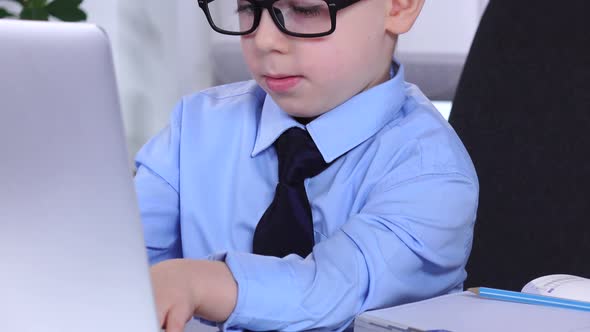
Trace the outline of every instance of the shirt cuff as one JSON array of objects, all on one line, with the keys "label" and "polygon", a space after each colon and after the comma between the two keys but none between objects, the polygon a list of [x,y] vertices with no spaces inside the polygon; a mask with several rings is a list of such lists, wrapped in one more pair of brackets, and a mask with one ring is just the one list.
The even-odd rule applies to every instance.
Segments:
[{"label": "shirt cuff", "polygon": [[247,326],[251,319],[242,315],[241,312],[243,311],[244,303],[248,293],[248,285],[246,272],[240,263],[234,259],[232,259],[232,255],[228,253],[223,253],[223,260],[231,271],[238,286],[238,292],[236,306],[226,321],[220,324],[219,324],[220,331],[230,331],[241,330],[237,327],[242,327]]},{"label": "shirt cuff", "polygon": [[230,258],[231,264],[229,264],[227,259],[228,253],[225,252],[209,255],[208,260],[225,262],[232,273],[238,285],[238,293],[236,306],[226,321],[219,323],[208,321],[209,320],[200,319],[201,323],[212,326],[217,326],[221,331],[226,332],[242,331],[244,329],[237,326],[244,326],[249,323],[250,320],[240,315],[240,310],[243,305],[243,300],[246,296],[248,286],[246,281],[245,272],[241,265]]},{"label": "shirt cuff", "polygon": [[[236,307],[225,322],[218,325],[222,331],[233,331],[237,329],[268,330],[276,330],[285,328],[289,321],[289,311],[298,311],[294,307],[285,308],[284,298],[295,299],[295,304],[301,295],[293,277],[294,272],[290,263],[303,263],[303,259],[296,255],[290,255],[282,259],[277,257],[265,256],[239,252],[227,252],[229,253],[216,254],[209,257],[210,260],[224,261],[232,273],[238,285],[238,293]],[[310,266],[310,270],[312,278],[314,268]],[[282,278],[276,276],[287,276]]]}]

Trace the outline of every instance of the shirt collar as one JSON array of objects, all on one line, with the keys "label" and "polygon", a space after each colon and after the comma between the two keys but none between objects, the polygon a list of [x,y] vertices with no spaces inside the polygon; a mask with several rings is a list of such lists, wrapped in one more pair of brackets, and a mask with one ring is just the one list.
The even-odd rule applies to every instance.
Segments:
[{"label": "shirt collar", "polygon": [[[308,131],[326,162],[331,162],[360,144],[376,133],[395,117],[401,108],[405,100],[405,90],[404,71],[403,66],[399,66],[395,74],[394,69],[398,64],[393,64],[392,69],[391,79],[357,95],[328,112],[323,114],[305,126],[299,123],[280,108],[269,95],[266,95],[262,110],[255,144],[252,153],[252,158],[272,145],[277,138],[286,130],[293,127],[299,127]],[[345,133],[341,128],[346,128]]]}]

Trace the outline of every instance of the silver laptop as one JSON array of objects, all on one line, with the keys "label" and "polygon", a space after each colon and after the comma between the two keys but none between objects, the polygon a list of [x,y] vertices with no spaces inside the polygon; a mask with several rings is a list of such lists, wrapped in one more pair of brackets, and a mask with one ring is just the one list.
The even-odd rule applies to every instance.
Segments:
[{"label": "silver laptop", "polygon": [[104,33],[96,26],[84,24],[41,23],[0,20],[0,322],[2,331],[37,332],[142,332],[159,331],[149,276],[149,271],[125,144],[109,42]]}]

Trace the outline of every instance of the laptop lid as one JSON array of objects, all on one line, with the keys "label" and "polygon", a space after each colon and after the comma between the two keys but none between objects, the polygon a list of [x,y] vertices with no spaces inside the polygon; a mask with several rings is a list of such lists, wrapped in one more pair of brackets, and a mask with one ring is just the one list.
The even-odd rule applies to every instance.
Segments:
[{"label": "laptop lid", "polygon": [[0,20],[0,257],[0,322],[4,331],[78,332],[159,331],[149,276],[147,258],[126,149],[111,54],[108,39],[98,27],[85,24],[47,23]]}]

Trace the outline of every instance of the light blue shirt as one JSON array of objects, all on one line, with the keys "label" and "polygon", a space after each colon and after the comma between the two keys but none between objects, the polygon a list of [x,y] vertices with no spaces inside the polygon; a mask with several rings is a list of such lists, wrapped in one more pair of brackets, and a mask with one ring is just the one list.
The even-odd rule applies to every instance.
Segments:
[{"label": "light blue shirt", "polygon": [[[470,252],[478,199],[478,182],[471,160],[456,134],[418,88],[404,81],[403,66],[392,79],[356,96],[304,126],[289,116],[253,81],[215,87],[182,99],[172,114],[169,126],[144,146],[136,158],[138,170],[135,180],[150,263],[176,258],[225,260],[239,285],[236,309],[221,327],[225,329],[280,330],[297,331],[311,329],[342,330],[359,312],[423,299],[459,290],[466,276],[464,268]],[[312,210],[316,244],[308,257],[288,256],[282,259],[251,254],[254,229],[272,200],[278,179],[277,156],[272,145],[282,132],[295,126],[307,129],[326,162],[333,162],[331,166],[315,177],[304,182]]]}]

